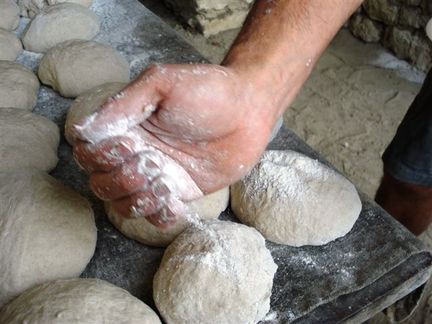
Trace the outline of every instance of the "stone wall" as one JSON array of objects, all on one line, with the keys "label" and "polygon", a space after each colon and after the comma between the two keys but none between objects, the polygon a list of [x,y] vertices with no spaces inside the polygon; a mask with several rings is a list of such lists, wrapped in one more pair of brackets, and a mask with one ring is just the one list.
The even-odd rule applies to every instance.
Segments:
[{"label": "stone wall", "polygon": [[349,20],[348,27],[353,35],[367,42],[378,42],[395,53],[396,56],[406,60],[420,69],[426,72],[432,65],[432,42],[426,35],[424,28],[426,24],[431,17],[432,9],[432,1],[428,0],[365,0],[362,6]]},{"label": "stone wall", "polygon": [[164,0],[165,4],[173,9],[187,24],[201,32],[206,36],[209,36],[227,30],[240,27],[242,24],[248,12],[251,5],[254,0],[179,0]]}]

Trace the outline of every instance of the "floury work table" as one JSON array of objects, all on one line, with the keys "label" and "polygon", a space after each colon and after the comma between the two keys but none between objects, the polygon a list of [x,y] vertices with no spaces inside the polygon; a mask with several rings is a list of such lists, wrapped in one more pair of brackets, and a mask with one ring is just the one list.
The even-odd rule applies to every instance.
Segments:
[{"label": "floury work table", "polygon": [[[278,267],[271,299],[271,311],[265,323],[314,323],[361,322],[408,293],[426,281],[431,271],[432,257],[424,245],[395,221],[366,196],[362,195],[363,210],[352,231],[346,236],[324,246],[295,248],[271,243],[266,243]],[[73,161],[70,147],[62,137],[59,153],[60,162],[51,175],[75,189],[91,201],[96,215],[98,230],[98,240],[95,254],[82,276],[101,278],[126,289],[152,306],[151,293],[152,279],[161,259],[164,249],[145,246],[124,237],[106,219],[102,203],[93,196],[87,187],[87,177]],[[150,63],[182,63],[205,62],[201,56],[157,17],[136,0],[95,0],[92,8],[102,20],[101,32],[95,40],[109,44],[121,52],[129,60],[133,78]],[[66,112],[72,101],[61,97],[49,88],[42,86],[34,112],[52,119],[63,130]],[[328,163],[288,129],[282,128],[275,140],[268,147],[272,149],[291,149]],[[18,61],[35,70],[42,56],[24,52]],[[237,221],[229,209],[221,215],[221,219]],[[25,26],[25,20],[21,25],[21,31]]]}]

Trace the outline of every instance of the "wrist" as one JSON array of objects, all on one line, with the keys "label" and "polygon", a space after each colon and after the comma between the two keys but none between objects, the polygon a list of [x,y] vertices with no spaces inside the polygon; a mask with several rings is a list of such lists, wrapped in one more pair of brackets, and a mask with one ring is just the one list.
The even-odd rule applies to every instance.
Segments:
[{"label": "wrist", "polygon": [[238,76],[240,82],[245,88],[249,89],[249,96],[261,107],[263,114],[268,114],[273,123],[279,118],[292,102],[311,72],[316,59],[312,58],[308,59],[304,59],[296,58],[280,60],[260,59],[257,57],[248,58],[243,56],[242,53],[237,54],[235,51],[231,51],[224,60],[222,65],[229,69]]}]

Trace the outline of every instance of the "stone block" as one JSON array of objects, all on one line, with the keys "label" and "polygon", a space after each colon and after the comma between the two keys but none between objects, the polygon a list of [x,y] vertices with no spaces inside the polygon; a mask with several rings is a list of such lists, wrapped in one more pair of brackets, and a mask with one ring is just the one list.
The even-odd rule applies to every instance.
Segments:
[{"label": "stone block", "polygon": [[381,24],[370,19],[365,16],[360,14],[355,14],[350,20],[349,24],[349,28],[353,35],[367,42],[379,42],[382,36],[384,29]]},{"label": "stone block", "polygon": [[423,12],[420,7],[402,7],[399,12],[399,24],[402,26],[415,28],[417,29],[425,26],[427,22],[427,18],[423,13]]},{"label": "stone block", "polygon": [[397,2],[403,5],[415,6],[419,6],[422,2],[422,0],[397,0]]},{"label": "stone block", "polygon": [[370,18],[388,24],[393,25],[397,23],[398,19],[399,9],[400,5],[393,0],[366,0],[363,4],[364,9]]},{"label": "stone block", "polygon": [[224,0],[220,1],[204,0],[164,0],[165,4],[173,9],[186,23],[206,36],[208,36],[227,30],[240,27],[248,13],[253,0]]},{"label": "stone block", "polygon": [[409,30],[401,29],[397,27],[390,27],[385,31],[384,45],[392,50],[398,58],[404,59],[413,64],[423,71],[426,71],[430,68],[432,60],[432,45],[428,38],[425,36],[424,32],[418,32],[414,34]]}]

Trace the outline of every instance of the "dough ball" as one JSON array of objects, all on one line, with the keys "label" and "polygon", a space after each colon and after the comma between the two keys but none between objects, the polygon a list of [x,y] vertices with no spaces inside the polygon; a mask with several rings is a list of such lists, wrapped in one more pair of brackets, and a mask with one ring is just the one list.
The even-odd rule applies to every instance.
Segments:
[{"label": "dough ball", "polygon": [[266,151],[260,161],[248,175],[231,187],[231,208],[241,221],[256,228],[269,240],[274,242],[293,246],[314,245],[322,245],[345,235],[351,230],[361,211],[362,205],[354,185],[340,174],[317,161],[294,151]]},{"label": "dough ball", "polygon": [[0,157],[0,171],[14,171],[26,169],[35,169],[43,171],[50,171],[55,167],[58,161],[57,150],[59,143],[59,131],[57,125],[45,118],[24,110],[11,108],[0,108]]},{"label": "dough ball", "polygon": [[[105,205],[106,212],[111,223],[122,233],[126,236],[147,245],[162,247],[168,246],[180,233],[190,226],[190,222],[183,218],[178,220],[175,224],[167,228],[160,228],[153,225],[144,217],[138,218],[126,218],[117,214],[108,202]],[[206,196],[198,200],[188,203],[188,205],[192,213],[196,213],[200,218],[206,220],[211,219],[215,219],[227,208],[229,199],[229,189],[225,188],[216,192]]]},{"label": "dough ball", "polygon": [[216,220],[204,222],[202,226],[194,226],[187,229],[175,239],[165,252],[160,266],[154,278],[153,286],[155,303],[163,318],[168,323],[213,323],[218,324],[257,323],[266,315],[270,308],[270,298],[274,276],[277,267],[265,245],[263,237],[254,229],[240,224]]},{"label": "dough ball", "polygon": [[0,283],[0,307],[27,289],[39,284],[53,280],[79,276],[93,255],[96,243],[96,228],[93,213],[88,201],[72,190],[67,188],[45,173],[39,172],[22,171],[13,173],[0,172],[0,272],[2,276]]},{"label": "dough ball", "polygon": [[84,93],[77,98],[70,107],[68,111],[65,126],[65,136],[67,141],[72,145],[73,145],[76,138],[73,129],[73,125],[80,120],[90,115],[94,112],[110,97],[114,95],[123,89],[126,85],[126,83],[107,83],[92,89]]},{"label": "dough ball", "polygon": [[21,42],[17,36],[12,32],[8,31],[4,29],[0,29],[0,60],[15,61],[18,56],[23,50]]},{"label": "dough ball", "polygon": [[14,62],[4,61],[0,61],[0,107],[17,108],[29,110],[32,110],[37,101],[37,96],[39,89],[39,82],[37,78],[33,73],[33,72],[22,65]]},{"label": "dough ball", "polygon": [[8,30],[14,30],[18,27],[19,23],[19,16],[20,10],[18,6],[14,0],[0,0],[0,28],[2,28]]},{"label": "dough ball", "polygon": [[426,34],[431,41],[432,39],[432,19],[430,19],[426,25],[425,30]]},{"label": "dough ball", "polygon": [[91,4],[93,0],[18,0],[18,4],[20,8],[22,16],[27,17],[33,17],[41,11],[48,6],[56,5],[56,4],[68,2],[66,3],[75,3],[84,6],[88,8]]},{"label": "dough ball", "polygon": [[60,4],[48,7],[39,13],[31,22],[23,37],[23,43],[26,50],[37,52],[45,52],[56,45],[68,40],[77,39],[90,40],[98,34],[100,26],[98,17],[91,11],[80,5],[69,3],[62,3]]},{"label": "dough ball", "polygon": [[99,279],[70,279],[66,280],[59,280],[43,284],[28,290],[3,308],[0,312],[0,323],[19,324],[25,323],[34,324],[65,324],[69,323],[84,324],[117,324],[121,323],[128,324],[161,324],[159,318],[151,308],[125,290]]},{"label": "dough ball", "polygon": [[66,97],[75,97],[97,86],[111,82],[129,82],[129,67],[128,62],[116,51],[107,45],[91,41],[75,40],[64,42],[49,50],[43,58],[39,67],[39,77],[44,84],[51,86],[61,94]]}]

